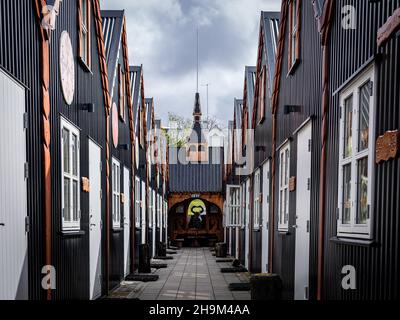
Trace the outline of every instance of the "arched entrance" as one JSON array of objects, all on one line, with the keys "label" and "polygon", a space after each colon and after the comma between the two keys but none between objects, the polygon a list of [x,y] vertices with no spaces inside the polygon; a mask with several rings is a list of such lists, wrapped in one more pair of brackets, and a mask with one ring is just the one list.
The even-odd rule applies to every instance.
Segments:
[{"label": "arched entrance", "polygon": [[173,204],[169,211],[168,218],[168,223],[169,237],[172,242],[181,242],[185,246],[189,247],[212,246],[216,243],[223,240],[222,211],[218,205],[203,198],[199,197],[197,198],[190,198]]}]

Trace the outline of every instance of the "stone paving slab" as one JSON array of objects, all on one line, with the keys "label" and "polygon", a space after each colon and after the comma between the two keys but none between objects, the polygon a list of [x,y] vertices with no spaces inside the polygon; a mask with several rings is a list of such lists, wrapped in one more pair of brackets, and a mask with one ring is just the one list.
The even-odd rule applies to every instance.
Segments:
[{"label": "stone paving slab", "polygon": [[159,275],[159,280],[151,283],[129,282],[121,283],[121,286],[111,294],[110,298],[121,299],[162,300],[250,300],[250,292],[231,292],[229,289],[229,283],[249,282],[249,273],[222,274],[220,271],[221,267],[231,267],[231,263],[217,263],[215,258],[208,248],[183,248],[176,253],[173,260],[169,260],[167,268],[157,270],[153,273]]}]

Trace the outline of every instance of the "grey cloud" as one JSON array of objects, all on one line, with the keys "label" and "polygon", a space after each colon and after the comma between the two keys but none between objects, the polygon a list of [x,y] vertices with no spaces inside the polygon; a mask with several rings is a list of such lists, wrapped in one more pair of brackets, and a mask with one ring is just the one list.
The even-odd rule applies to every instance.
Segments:
[{"label": "grey cloud", "polygon": [[[280,0],[139,0],[102,0],[102,9],[125,9],[127,20],[130,64],[144,64],[145,88],[146,96],[155,98],[156,112],[165,123],[169,110],[190,117],[196,88],[196,30],[199,26],[200,40],[200,84],[210,83],[210,113],[225,122],[232,117],[233,98],[242,96],[244,65],[254,65],[256,61],[260,10],[280,10]],[[206,88],[201,86],[200,90],[204,114],[206,109]]]}]

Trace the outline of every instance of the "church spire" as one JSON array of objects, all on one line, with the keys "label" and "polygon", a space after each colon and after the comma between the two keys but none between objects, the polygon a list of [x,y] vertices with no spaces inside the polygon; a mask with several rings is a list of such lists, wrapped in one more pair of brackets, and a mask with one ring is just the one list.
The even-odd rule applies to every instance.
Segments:
[{"label": "church spire", "polygon": [[200,94],[197,92],[195,96],[194,110],[193,112],[194,122],[200,122],[201,120],[202,113],[201,109],[200,98]]}]

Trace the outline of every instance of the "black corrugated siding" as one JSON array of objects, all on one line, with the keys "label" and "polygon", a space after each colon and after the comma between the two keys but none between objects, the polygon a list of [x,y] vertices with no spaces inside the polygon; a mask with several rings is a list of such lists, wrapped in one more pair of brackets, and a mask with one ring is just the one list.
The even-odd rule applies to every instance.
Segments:
[{"label": "black corrugated siding", "polygon": [[22,1],[8,0],[1,0],[0,5],[0,66],[10,75],[22,83],[26,88],[26,109],[29,115],[29,128],[27,132],[27,159],[29,163],[30,173],[28,181],[28,190],[27,194],[28,214],[31,220],[31,229],[28,240],[29,270],[29,298],[34,300],[44,298],[44,293],[41,287],[41,269],[44,264],[43,237],[42,200],[42,171],[41,124],[40,72],[39,55],[39,30],[34,12],[33,1],[27,0]]},{"label": "black corrugated siding", "polygon": [[[93,12],[91,19],[92,23],[91,27],[92,73],[87,72],[81,65],[79,61],[75,58],[75,76],[76,80],[74,101],[70,107],[65,104],[60,84],[59,69],[59,37],[65,29],[70,35],[75,56],[78,57],[77,18],[77,1],[63,1],[60,7],[60,13],[56,20],[56,30],[52,32],[50,46],[50,97],[52,109],[51,116],[52,193],[52,260],[57,272],[57,289],[53,292],[54,299],[88,299],[89,293],[89,194],[81,192],[81,228],[86,234],[77,236],[69,236],[61,235],[61,177],[59,121],[61,114],[81,129],[80,162],[81,177],[89,177],[88,156],[88,138],[90,137],[103,147],[102,152],[102,159],[106,159],[105,150],[105,113],[96,37]],[[88,113],[79,109],[79,104],[93,102],[95,106],[95,113]],[[102,190],[106,191],[105,178],[105,167],[103,163]],[[103,197],[102,206],[103,220],[105,223],[105,197]],[[105,253],[103,249],[103,258]]]},{"label": "black corrugated siding", "polygon": [[[338,142],[339,106],[339,95],[334,95],[331,100],[329,108],[328,157],[331,161],[328,166],[327,179],[328,183],[327,189],[325,247],[324,298],[329,299],[399,299],[399,252],[400,248],[399,231],[399,222],[400,200],[398,195],[400,188],[400,159],[394,160],[375,166],[374,202],[375,208],[372,213],[373,223],[373,238],[377,243],[377,247],[367,247],[356,245],[341,245],[330,242],[330,238],[336,235],[336,218],[338,179]],[[378,28],[383,25],[396,8],[400,7],[400,0],[382,1],[374,4],[368,1],[340,0],[336,2],[336,11],[333,24],[330,43],[331,47],[331,65],[330,88],[332,94],[366,62],[377,53],[382,53],[382,60],[375,63],[378,73],[377,83],[378,87],[376,110],[376,137],[389,130],[399,129],[400,121],[399,107],[400,101],[400,66],[399,62],[400,44],[399,36],[395,37],[380,49],[376,49],[376,37]],[[342,291],[340,284],[342,278],[341,270],[344,265],[353,265],[357,272],[357,290]],[[340,8],[345,5],[352,5],[356,8],[357,18],[357,29],[349,31],[342,29]]]},{"label": "black corrugated siding", "polygon": [[[288,31],[289,23],[286,24],[285,48],[283,57],[282,72],[277,120],[277,137],[276,146],[279,147],[286,139],[291,138],[291,153],[290,176],[296,176],[297,164],[297,136],[293,134],[298,127],[311,116],[313,116],[312,125],[312,140],[311,179],[312,183],[311,194],[311,205],[310,256],[310,299],[316,298],[316,275],[318,223],[319,189],[319,173],[320,153],[321,147],[320,140],[322,72],[322,54],[319,35],[311,1],[302,1],[301,38],[301,61],[292,76],[288,75]],[[275,232],[275,241],[273,271],[281,275],[284,287],[284,299],[294,299],[294,268],[295,246],[295,231],[291,226],[295,225],[296,202],[296,192],[291,192],[289,200],[289,232],[284,234]],[[275,197],[276,201],[274,230],[278,230],[278,193],[279,161],[276,161]],[[283,109],[284,105],[302,105],[302,112],[284,115]]]}]

